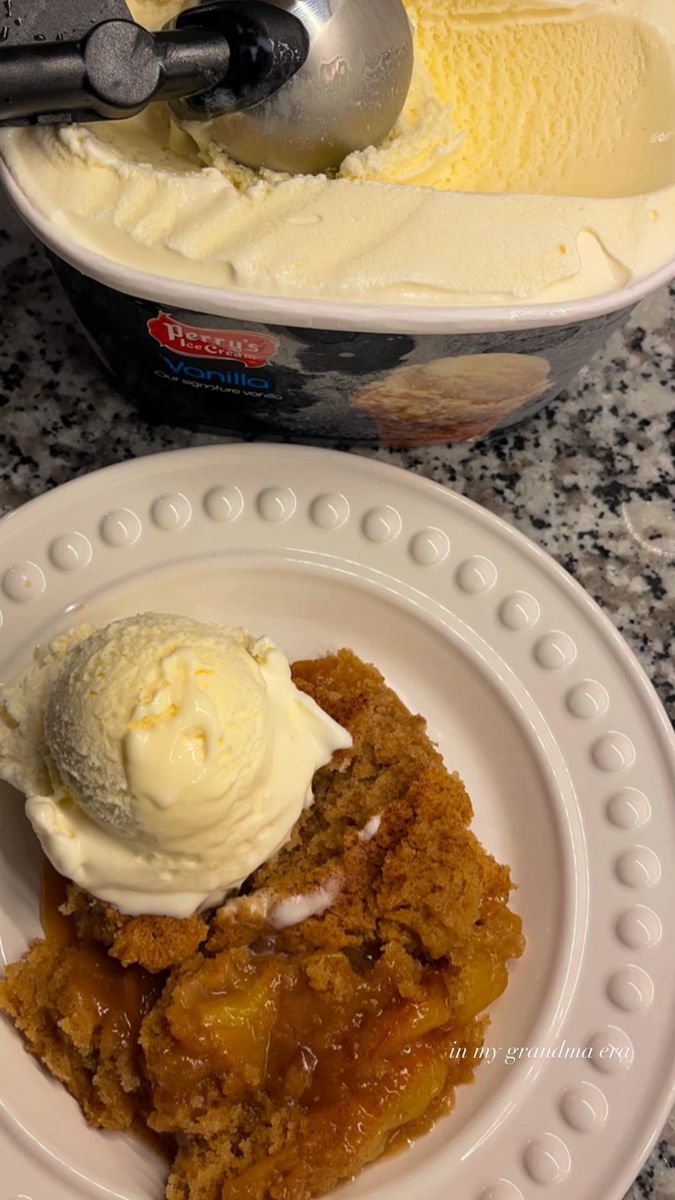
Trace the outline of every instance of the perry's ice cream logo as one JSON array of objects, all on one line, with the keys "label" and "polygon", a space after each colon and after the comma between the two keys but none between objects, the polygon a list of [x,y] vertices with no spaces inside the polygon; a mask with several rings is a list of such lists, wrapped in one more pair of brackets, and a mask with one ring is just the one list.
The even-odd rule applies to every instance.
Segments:
[{"label": "perry's ice cream logo", "polygon": [[167,313],[162,312],[147,322],[149,334],[164,347],[186,356],[236,361],[250,368],[263,366],[269,363],[279,348],[279,341],[270,335],[249,331],[222,329],[208,329],[186,325]]}]

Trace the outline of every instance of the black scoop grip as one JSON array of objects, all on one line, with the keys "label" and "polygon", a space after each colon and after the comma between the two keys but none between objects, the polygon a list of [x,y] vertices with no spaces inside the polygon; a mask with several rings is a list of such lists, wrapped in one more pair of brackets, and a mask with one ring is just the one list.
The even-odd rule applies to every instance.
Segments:
[{"label": "black scoop grip", "polygon": [[172,28],[154,34],[125,16],[95,23],[80,39],[43,40],[33,31],[32,41],[13,38],[0,45],[0,125],[52,124],[126,118],[143,110],[152,100],[182,101],[185,115],[197,120],[242,110],[274,94],[304,64],[309,48],[309,38],[301,20],[263,0],[222,0],[182,13]]},{"label": "black scoop grip", "polygon": [[221,33],[227,40],[231,51],[228,69],[210,90],[203,89],[173,106],[177,115],[185,119],[207,119],[228,113],[245,111],[273,95],[296,74],[306,61],[310,47],[309,35],[303,23],[291,13],[264,0],[219,0],[182,12],[174,21],[176,33],[197,27]]},{"label": "black scoop grip", "polygon": [[195,27],[170,34],[152,34],[130,20],[114,20],[98,24],[79,42],[36,43],[0,51],[0,124],[69,122],[75,120],[119,119],[140,112],[151,100],[168,99],[211,88],[226,74],[229,62],[229,46],[225,38],[215,31]]}]

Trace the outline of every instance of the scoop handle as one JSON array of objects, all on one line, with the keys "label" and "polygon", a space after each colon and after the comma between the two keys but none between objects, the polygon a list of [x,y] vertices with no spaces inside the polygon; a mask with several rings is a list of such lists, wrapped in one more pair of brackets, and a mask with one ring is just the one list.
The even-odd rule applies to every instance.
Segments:
[{"label": "scoop handle", "polygon": [[309,38],[303,23],[290,13],[262,0],[220,0],[181,13],[174,26],[154,34],[131,20],[120,17],[98,23],[80,40],[0,46],[0,125],[53,124],[125,118],[143,110],[152,100],[182,102],[181,116],[199,120],[248,108],[278,91],[304,64],[309,48]]},{"label": "scoop handle", "polygon": [[[0,117],[3,123],[14,124],[15,120],[34,117],[38,122],[43,113],[56,112],[70,108],[75,98],[85,97],[86,75],[83,61],[77,44],[62,42],[4,50],[0,62]],[[91,104],[91,98],[87,96],[87,102]]]},{"label": "scoop handle", "polygon": [[151,100],[172,99],[211,89],[226,75],[231,57],[228,40],[217,30],[194,27],[154,35],[131,20],[112,20],[97,24],[80,42],[52,42],[0,49],[0,125],[68,123],[75,121],[124,118],[141,111]]}]

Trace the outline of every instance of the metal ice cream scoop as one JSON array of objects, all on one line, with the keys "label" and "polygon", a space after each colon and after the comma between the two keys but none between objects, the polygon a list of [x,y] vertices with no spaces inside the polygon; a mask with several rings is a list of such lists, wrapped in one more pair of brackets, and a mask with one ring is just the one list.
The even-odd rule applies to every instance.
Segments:
[{"label": "metal ice cream scoop", "polygon": [[[412,32],[404,5],[398,0],[270,0],[276,9],[299,20],[308,36],[308,53],[301,67],[273,96],[251,107],[228,112],[224,104],[208,129],[210,138],[238,161],[253,167],[263,164],[278,171],[314,173],[335,167],[352,151],[382,142],[396,122],[408,94],[413,63]],[[172,104],[178,122],[200,115],[214,118],[220,99],[217,87],[209,94]],[[204,10],[196,9],[179,17],[177,28],[204,23]],[[219,5],[213,5],[213,19],[217,23]]]},{"label": "metal ice cream scoop", "polygon": [[381,141],[392,128],[405,102],[411,78],[413,57],[411,28],[402,0],[221,0],[184,11],[163,32],[150,33],[132,20],[124,0],[3,0],[5,18],[0,17],[0,125],[58,124],[130,117],[156,100],[169,101],[178,123],[208,122],[209,138],[243,164],[291,172],[318,172],[336,167],[350,152]]}]

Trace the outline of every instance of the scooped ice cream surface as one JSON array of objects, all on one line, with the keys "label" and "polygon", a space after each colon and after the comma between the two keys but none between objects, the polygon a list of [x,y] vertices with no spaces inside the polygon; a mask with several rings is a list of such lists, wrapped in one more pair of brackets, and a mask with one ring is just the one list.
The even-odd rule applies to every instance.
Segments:
[{"label": "scooped ice cream surface", "polygon": [[160,614],[144,614],[97,629],[84,627],[54,642],[38,665],[18,684],[0,695],[0,774],[27,794],[27,813],[47,855],[57,869],[90,892],[127,912],[185,916],[217,902],[282,845],[311,796],[312,776],[338,749],[351,745],[349,735],[293,684],[287,659],[273,643],[238,630]]}]

